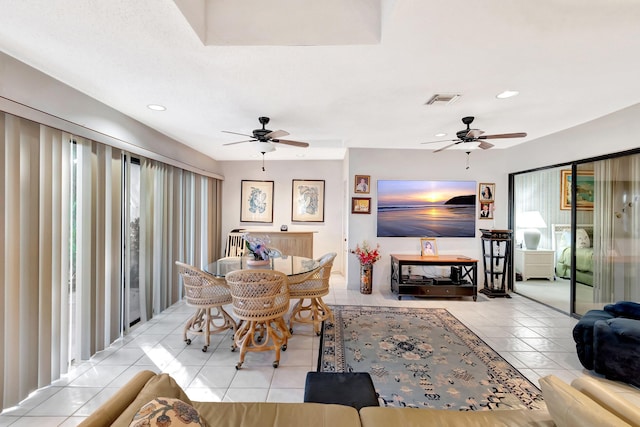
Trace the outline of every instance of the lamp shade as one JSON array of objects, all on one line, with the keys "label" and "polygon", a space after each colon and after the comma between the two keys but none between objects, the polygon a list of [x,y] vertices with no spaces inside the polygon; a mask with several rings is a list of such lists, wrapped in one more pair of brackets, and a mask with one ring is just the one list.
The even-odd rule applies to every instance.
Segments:
[{"label": "lamp shade", "polygon": [[524,233],[523,231],[525,245],[526,249],[533,250],[537,250],[540,239],[540,233],[539,228],[546,228],[547,226],[539,211],[529,211],[521,213],[517,217],[518,228],[524,228]]}]

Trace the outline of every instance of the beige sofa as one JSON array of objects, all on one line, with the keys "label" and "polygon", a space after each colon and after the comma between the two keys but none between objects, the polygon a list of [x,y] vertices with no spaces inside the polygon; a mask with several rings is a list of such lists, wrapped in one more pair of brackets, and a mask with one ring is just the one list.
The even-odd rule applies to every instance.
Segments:
[{"label": "beige sofa", "polygon": [[[135,418],[135,425],[156,427],[156,422],[149,419],[161,413],[165,415],[162,425],[166,425],[166,417],[171,418],[171,427],[196,424],[183,424],[185,416],[180,417],[179,411],[192,415],[192,419],[212,427],[233,426],[251,427],[278,426],[336,427],[431,426],[509,426],[569,426],[573,427],[598,426],[640,426],[640,390],[621,384],[586,376],[576,379],[570,386],[552,375],[539,380],[548,410],[509,410],[474,412],[462,412],[447,410],[413,409],[381,407],[366,407],[359,411],[349,406],[313,403],[264,403],[192,402],[169,374],[159,374],[149,371],[142,371],[91,415],[79,425],[86,427],[107,426],[129,426]],[[166,408],[181,406],[174,412],[158,409],[158,402],[164,403]]]}]

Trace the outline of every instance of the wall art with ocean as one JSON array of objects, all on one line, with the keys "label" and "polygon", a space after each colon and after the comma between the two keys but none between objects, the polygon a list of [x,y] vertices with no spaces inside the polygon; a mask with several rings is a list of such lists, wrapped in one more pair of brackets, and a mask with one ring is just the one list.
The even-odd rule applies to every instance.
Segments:
[{"label": "wall art with ocean", "polygon": [[377,237],[475,237],[476,231],[476,181],[438,181],[416,180],[377,180]]}]

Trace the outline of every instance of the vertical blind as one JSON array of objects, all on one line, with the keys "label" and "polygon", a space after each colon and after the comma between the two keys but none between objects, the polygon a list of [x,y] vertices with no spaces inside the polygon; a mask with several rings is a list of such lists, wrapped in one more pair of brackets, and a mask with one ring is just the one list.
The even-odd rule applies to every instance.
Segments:
[{"label": "vertical blind", "polygon": [[[73,361],[86,360],[129,330],[128,311],[123,309],[125,287],[124,266],[124,190],[123,172],[125,153],[118,149],[8,114],[0,113],[0,237],[0,345],[0,399],[3,409],[15,405],[35,390],[48,385],[65,374]],[[221,181],[154,161],[142,159],[140,214],[140,307],[142,323],[177,301],[182,297],[179,279],[174,267],[175,260],[201,265],[219,256]]]}]

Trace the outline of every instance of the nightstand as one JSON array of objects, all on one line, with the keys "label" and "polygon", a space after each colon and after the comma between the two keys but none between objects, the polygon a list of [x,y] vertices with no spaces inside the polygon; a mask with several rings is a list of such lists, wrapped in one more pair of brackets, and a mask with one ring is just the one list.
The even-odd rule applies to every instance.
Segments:
[{"label": "nightstand", "polygon": [[555,280],[554,257],[554,251],[541,249],[537,250],[522,249],[518,248],[515,251],[515,268],[522,276],[522,280],[527,280],[530,278],[546,278],[550,280]]}]

